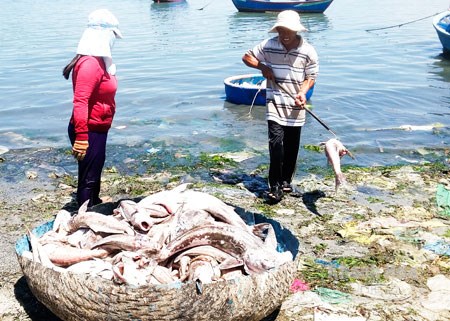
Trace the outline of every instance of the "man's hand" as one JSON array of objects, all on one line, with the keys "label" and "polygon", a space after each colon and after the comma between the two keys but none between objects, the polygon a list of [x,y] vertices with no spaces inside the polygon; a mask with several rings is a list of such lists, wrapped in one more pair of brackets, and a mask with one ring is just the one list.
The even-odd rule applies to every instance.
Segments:
[{"label": "man's hand", "polygon": [[266,79],[271,80],[275,80],[275,79],[272,68],[264,64],[260,63],[258,65],[258,69],[260,69],[262,73],[262,74]]},{"label": "man's hand", "polygon": [[86,141],[82,141],[76,140],[73,146],[72,151],[72,155],[79,161],[83,160],[86,154],[89,144],[87,140]]},{"label": "man's hand", "polygon": [[297,105],[300,109],[304,109],[307,101],[306,96],[306,94],[304,92],[300,91],[296,97],[295,101],[296,107]]}]

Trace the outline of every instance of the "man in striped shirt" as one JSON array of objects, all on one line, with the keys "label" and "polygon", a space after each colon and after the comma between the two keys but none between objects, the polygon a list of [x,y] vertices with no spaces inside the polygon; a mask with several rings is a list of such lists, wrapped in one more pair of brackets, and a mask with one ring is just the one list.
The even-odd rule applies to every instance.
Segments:
[{"label": "man in striped shirt", "polygon": [[270,203],[277,203],[282,199],[283,193],[288,193],[293,191],[292,181],[295,171],[300,143],[301,129],[305,122],[305,115],[306,93],[314,85],[319,69],[318,56],[313,46],[297,33],[308,30],[301,24],[298,12],[287,10],[279,13],[275,24],[269,32],[278,33],[278,36],[263,41],[245,53],[242,59],[247,66],[261,70],[263,76],[267,79],[266,98],[266,119],[268,123],[269,150],[270,156],[269,181],[270,190],[267,196]]}]

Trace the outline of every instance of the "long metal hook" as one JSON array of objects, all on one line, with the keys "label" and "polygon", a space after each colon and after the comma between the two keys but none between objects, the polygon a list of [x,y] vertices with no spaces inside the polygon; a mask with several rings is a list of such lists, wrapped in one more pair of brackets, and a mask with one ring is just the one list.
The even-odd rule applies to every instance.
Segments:
[{"label": "long metal hook", "polygon": [[[337,135],[317,116],[309,109],[305,106],[305,110],[320,123],[320,124],[337,138]],[[275,84],[280,88],[293,99],[296,100],[296,97],[292,94],[281,84],[275,81]]]}]

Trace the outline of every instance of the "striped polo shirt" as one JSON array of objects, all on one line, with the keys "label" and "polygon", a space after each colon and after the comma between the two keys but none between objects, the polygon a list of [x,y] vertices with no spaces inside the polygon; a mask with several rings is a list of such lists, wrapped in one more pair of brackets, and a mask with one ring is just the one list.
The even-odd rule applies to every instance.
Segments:
[{"label": "striped polo shirt", "polygon": [[[292,94],[296,96],[300,90],[302,84],[305,79],[312,79],[316,80],[319,70],[318,56],[313,46],[308,43],[306,39],[302,38],[298,47],[288,51],[285,48],[279,41],[278,36],[273,38],[265,40],[246,53],[253,56],[263,63],[271,67],[277,82],[283,84],[286,89]],[[293,99],[281,89],[280,89],[271,81],[267,81],[266,96],[267,111],[266,112],[266,119],[274,121],[283,126],[303,126],[305,122],[305,110],[301,110],[295,103]]]}]

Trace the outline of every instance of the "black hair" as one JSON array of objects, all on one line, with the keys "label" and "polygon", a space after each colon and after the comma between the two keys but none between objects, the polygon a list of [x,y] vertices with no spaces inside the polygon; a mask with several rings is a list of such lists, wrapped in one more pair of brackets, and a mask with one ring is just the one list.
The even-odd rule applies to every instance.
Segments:
[{"label": "black hair", "polygon": [[77,54],[71,61],[71,62],[64,67],[62,73],[65,79],[69,79],[70,74],[76,63],[83,55],[79,54]]}]

